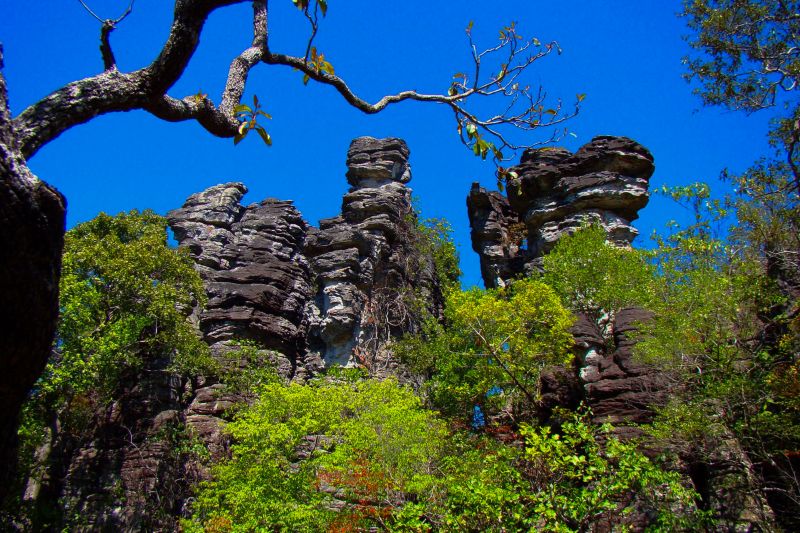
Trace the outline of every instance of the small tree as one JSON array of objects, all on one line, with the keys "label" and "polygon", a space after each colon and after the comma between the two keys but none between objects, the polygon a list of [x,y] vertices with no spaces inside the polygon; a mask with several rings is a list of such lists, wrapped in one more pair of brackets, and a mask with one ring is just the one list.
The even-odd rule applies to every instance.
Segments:
[{"label": "small tree", "polygon": [[520,403],[534,404],[539,401],[540,374],[548,365],[567,364],[571,359],[572,335],[568,332],[572,321],[571,314],[562,306],[555,292],[541,281],[527,279],[518,281],[503,289],[452,291],[446,297],[445,326],[433,325],[421,336],[404,339],[397,348],[400,357],[417,372],[429,375],[428,390],[433,401],[442,411],[470,420],[476,405],[487,415],[497,414],[498,410]]},{"label": "small tree", "polygon": [[654,287],[653,269],[648,265],[642,253],[632,249],[618,246],[607,241],[607,235],[603,227],[589,226],[561,239],[550,253],[544,257],[544,273],[541,279],[560,295],[564,304],[575,312],[584,314],[596,322],[606,314],[614,314],[622,308],[646,304]]}]

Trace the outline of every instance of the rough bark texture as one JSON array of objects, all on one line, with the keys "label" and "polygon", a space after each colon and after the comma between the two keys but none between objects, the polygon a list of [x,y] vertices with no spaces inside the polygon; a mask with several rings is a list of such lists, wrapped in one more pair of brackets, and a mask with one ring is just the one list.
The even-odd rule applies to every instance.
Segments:
[{"label": "rough bark texture", "polygon": [[17,429],[20,408],[34,382],[40,374],[49,356],[58,313],[58,287],[65,220],[65,200],[58,191],[36,178],[28,169],[11,120],[2,68],[2,51],[0,47],[0,251],[0,325],[0,356],[3,362],[0,377],[0,401],[3,407],[0,417],[0,501],[4,500],[16,465]]}]

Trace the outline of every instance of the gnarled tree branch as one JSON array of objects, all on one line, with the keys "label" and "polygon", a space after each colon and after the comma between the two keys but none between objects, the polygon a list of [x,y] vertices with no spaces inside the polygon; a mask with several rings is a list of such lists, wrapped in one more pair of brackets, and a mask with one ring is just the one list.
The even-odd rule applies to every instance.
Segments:
[{"label": "gnarled tree branch", "polygon": [[[196,49],[207,17],[217,8],[240,3],[245,0],[176,0],[171,34],[158,56],[148,67],[128,73],[117,71],[108,35],[130,10],[118,19],[102,21],[101,42],[105,71],[95,76],[70,83],[22,112],[13,122],[25,157],[30,157],[65,130],[104,113],[142,109],[166,121],[195,120],[214,136],[237,137],[241,124],[235,109],[241,102],[250,70],[260,63],[288,66],[298,70],[309,79],[332,86],[350,105],[367,114],[379,113],[387,107],[407,100],[443,104],[453,109],[461,142],[484,158],[490,153],[497,162],[504,160],[503,149],[518,150],[532,145],[512,142],[501,129],[507,126],[523,131],[558,125],[578,112],[563,113],[560,100],[554,108],[544,109],[544,92],[531,93],[529,87],[520,87],[519,76],[536,61],[559,49],[556,42],[541,45],[536,39],[524,40],[518,35],[513,24],[501,30],[499,43],[479,53],[472,39],[470,27],[467,31],[474,64],[474,80],[462,74],[456,76],[446,94],[426,94],[411,90],[384,96],[374,103],[361,99],[332,68],[322,68],[316,57],[296,57],[270,51],[268,43],[268,6],[266,0],[253,0],[253,41],[230,64],[225,87],[218,106],[205,95],[199,94],[178,99],[168,95],[168,91],[179,79]],[[508,99],[504,111],[484,119],[466,107],[467,102],[478,97]],[[307,49],[316,33],[318,4],[314,2],[313,11],[307,2],[302,9],[312,23],[312,32]],[[498,68],[497,74],[484,75],[488,67]],[[480,132],[495,140],[491,143],[484,140]],[[557,132],[544,143],[558,138]],[[496,61],[497,65],[487,65],[487,61]]]}]

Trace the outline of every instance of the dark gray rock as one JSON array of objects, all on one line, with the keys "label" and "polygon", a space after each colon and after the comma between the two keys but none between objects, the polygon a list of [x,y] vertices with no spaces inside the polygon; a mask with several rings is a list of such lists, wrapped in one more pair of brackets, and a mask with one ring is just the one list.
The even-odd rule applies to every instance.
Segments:
[{"label": "dark gray rock", "polygon": [[317,290],[305,309],[308,325],[308,361],[317,361],[318,365],[361,365],[378,374],[398,373],[397,364],[383,347],[392,337],[417,328],[411,298],[426,299],[431,313],[441,313],[441,296],[431,257],[420,256],[415,215],[411,206],[411,191],[404,185],[411,179],[407,145],[400,139],[376,139],[367,137],[354,140],[348,152],[348,180],[352,187],[342,200],[342,216],[320,221],[320,230],[309,231],[304,249],[314,273]]},{"label": "dark gray rock", "polygon": [[599,136],[573,154],[562,148],[544,148],[527,150],[522,156],[520,164],[510,169],[517,177],[509,179],[507,185],[507,199],[496,192],[488,192],[474,185],[468,198],[468,210],[472,231],[473,248],[481,257],[482,273],[486,287],[494,287],[517,275],[533,271],[539,266],[541,257],[549,251],[562,236],[573,232],[588,223],[597,223],[605,229],[611,241],[619,245],[629,245],[638,233],[631,223],[648,201],[648,183],[654,169],[652,156],[647,149],[632,140],[622,137]]}]

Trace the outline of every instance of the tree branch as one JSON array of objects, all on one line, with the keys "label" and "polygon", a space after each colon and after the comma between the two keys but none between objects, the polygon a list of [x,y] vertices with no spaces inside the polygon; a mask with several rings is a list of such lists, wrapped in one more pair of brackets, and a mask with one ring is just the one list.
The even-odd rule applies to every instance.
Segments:
[{"label": "tree branch", "polygon": [[[369,103],[357,95],[320,55],[316,57],[311,43],[317,32],[317,3],[312,16],[305,8],[304,15],[311,21],[312,31],[307,47],[313,57],[297,57],[271,52],[268,43],[268,9],[266,0],[253,0],[253,39],[250,46],[231,61],[224,90],[218,107],[205,95],[199,94],[178,99],[166,94],[183,73],[198,45],[201,32],[209,14],[218,8],[240,3],[246,0],[176,0],[172,27],[166,43],[155,60],[148,67],[128,73],[119,73],[108,38],[116,24],[130,13],[133,5],[118,19],[103,21],[80,1],[92,15],[102,22],[101,47],[105,71],[98,75],[70,83],[23,111],[13,122],[24,155],[27,159],[64,131],[104,113],[143,109],[166,121],[195,120],[213,135],[224,137],[240,137],[240,121],[235,112],[242,99],[250,70],[259,63],[288,66],[298,70],[310,79],[331,86],[352,106],[368,114],[378,113],[389,106],[406,100],[437,103],[449,106],[453,110],[462,142],[483,158],[490,152],[496,161],[503,160],[502,148],[514,150],[531,146],[513,143],[498,127],[507,126],[526,131],[559,124],[577,113],[563,114],[561,101],[554,109],[544,109],[544,92],[531,96],[528,87],[520,88],[518,77],[537,60],[560,48],[553,42],[542,46],[535,38],[524,42],[512,24],[501,31],[500,43],[481,52],[477,51],[468,27],[469,43],[475,65],[475,78],[470,85],[465,74],[461,82],[453,82],[446,94],[426,94],[411,90],[384,96],[374,103]],[[465,108],[467,100],[477,96],[511,98],[503,113],[484,119]],[[498,74],[479,79],[485,61],[500,53]],[[499,148],[483,140],[477,130],[497,140]],[[555,132],[546,143],[558,138]],[[532,48],[536,53],[523,57]]]},{"label": "tree branch", "polygon": [[33,156],[42,146],[56,138],[67,129],[109,112],[142,109],[151,104],[156,105],[170,87],[179,79],[197,48],[201,31],[209,14],[218,8],[239,3],[246,0],[176,0],[174,19],[169,37],[159,55],[151,65],[133,72],[123,74],[113,69],[88,78],[70,83],[23,111],[14,121],[14,127],[20,141],[21,151],[26,158]]}]

